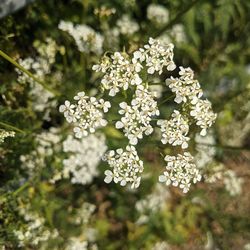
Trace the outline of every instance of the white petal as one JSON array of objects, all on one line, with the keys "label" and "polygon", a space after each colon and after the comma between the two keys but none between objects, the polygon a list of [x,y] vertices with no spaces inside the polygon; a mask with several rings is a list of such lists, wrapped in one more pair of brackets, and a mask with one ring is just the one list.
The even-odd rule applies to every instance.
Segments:
[{"label": "white petal", "polygon": [[101,126],[105,126],[109,123],[104,119],[102,119],[100,122]]},{"label": "white petal", "polygon": [[121,186],[125,186],[127,182],[125,181],[127,180],[122,180],[120,183]]},{"label": "white petal", "polygon": [[207,133],[206,129],[202,129],[200,133],[201,136],[205,136]]},{"label": "white petal", "polygon": [[159,178],[159,182],[166,182],[167,179],[165,175],[160,175]]},{"label": "white petal", "polygon": [[107,175],[104,180],[104,182],[108,184],[109,183],[112,181],[112,176],[108,175]]},{"label": "white petal", "polygon": [[66,109],[65,105],[60,105],[59,110],[59,112],[64,112]]},{"label": "white petal", "polygon": [[187,142],[183,142],[182,145],[182,149],[184,149],[188,148],[188,143]]},{"label": "white petal", "polygon": [[113,174],[111,170],[105,170],[104,174],[107,175],[113,176],[111,175]]},{"label": "white petal", "polygon": [[116,91],[112,88],[113,89],[110,89],[109,95],[111,96],[115,96],[116,95]]},{"label": "white petal", "polygon": [[177,97],[173,100],[177,103],[178,103],[178,104],[182,102],[182,97],[178,96],[175,96]]},{"label": "white petal", "polygon": [[190,113],[191,116],[196,116],[197,112],[194,110],[193,109]]},{"label": "white petal", "polygon": [[155,71],[154,67],[151,67],[146,71],[150,74],[154,74]]},{"label": "white petal", "polygon": [[115,126],[116,126],[117,129],[123,128],[124,126],[124,125],[121,121],[117,121]]},{"label": "white petal", "polygon": [[171,63],[167,66],[167,70],[169,71],[173,71],[176,67],[176,66],[173,62]]},{"label": "white petal", "polygon": [[123,109],[125,109],[127,107],[127,103],[126,102],[122,102],[118,105]]},{"label": "white petal", "polygon": [[133,137],[129,139],[129,141],[132,145],[136,145],[138,143],[138,139],[135,137]]}]

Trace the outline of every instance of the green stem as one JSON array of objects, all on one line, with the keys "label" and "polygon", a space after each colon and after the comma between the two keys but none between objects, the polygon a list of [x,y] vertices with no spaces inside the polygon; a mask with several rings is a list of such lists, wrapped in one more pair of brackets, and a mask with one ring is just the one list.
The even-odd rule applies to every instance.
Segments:
[{"label": "green stem", "polygon": [[52,89],[46,84],[35,77],[31,72],[27,70],[19,64],[9,56],[1,50],[0,51],[0,56],[7,60],[8,61],[16,67],[27,75],[39,84],[41,85],[50,92],[57,96],[61,95],[56,91]]},{"label": "green stem", "polygon": [[178,13],[174,19],[170,20],[170,22],[169,22],[163,27],[154,34],[154,37],[157,37],[164,33],[167,29],[171,28],[175,23],[179,22],[179,21],[184,14],[190,10],[193,6],[199,2],[199,0],[193,0],[195,1],[191,1],[183,10]]},{"label": "green stem", "polygon": [[28,187],[30,184],[31,183],[27,182],[25,184],[20,187],[15,191],[13,192],[13,196],[16,196],[17,195]]},{"label": "green stem", "polygon": [[0,126],[1,125],[7,128],[21,133],[25,133],[26,132],[16,127],[11,125],[4,122],[0,122]]},{"label": "green stem", "polygon": [[176,94],[174,94],[170,96],[165,99],[161,102],[160,102],[159,106],[160,106],[166,102],[172,99],[175,95]]}]

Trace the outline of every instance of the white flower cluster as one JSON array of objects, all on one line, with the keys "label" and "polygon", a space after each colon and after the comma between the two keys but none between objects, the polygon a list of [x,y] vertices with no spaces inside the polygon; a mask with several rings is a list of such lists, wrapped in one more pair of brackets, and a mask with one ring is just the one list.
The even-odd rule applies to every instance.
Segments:
[{"label": "white flower cluster", "polygon": [[97,250],[98,248],[96,244],[95,243],[97,234],[97,230],[95,228],[91,227],[91,221],[95,207],[96,206],[87,202],[83,202],[83,204],[78,208],[77,208],[75,213],[71,214],[73,221],[81,230],[81,234],[76,236],[71,237],[67,239],[67,243],[65,248],[63,249],[68,250]]},{"label": "white flower cluster", "polygon": [[171,248],[169,244],[165,241],[160,241],[162,242],[156,242],[152,248],[152,250],[171,250]]},{"label": "white flower cluster", "polygon": [[55,228],[52,232],[45,226],[45,220],[42,216],[41,218],[37,213],[32,212],[29,207],[29,206],[25,207],[22,207],[18,209],[20,216],[22,216],[24,220],[26,225],[25,228],[21,228],[13,231],[14,235],[17,237],[18,241],[18,246],[20,247],[24,247],[27,243],[28,245],[37,246],[40,242],[45,242],[58,236],[58,232]]},{"label": "white flower cluster", "polygon": [[112,169],[112,171],[110,170],[106,170],[105,173],[106,176],[104,180],[106,183],[110,183],[112,180],[116,183],[120,183],[121,186],[125,186],[127,183],[131,183],[131,189],[139,187],[141,178],[138,174],[142,173],[144,168],[143,167],[143,163],[139,158],[136,150],[134,146],[127,145],[125,152],[122,148],[117,149],[116,151],[112,150],[108,152],[103,156],[103,160],[108,162],[108,163]]},{"label": "white flower cluster", "polygon": [[145,63],[147,68],[147,73],[149,74],[153,74],[157,72],[162,75],[163,69],[165,67],[166,67],[168,71],[173,71],[176,67],[176,66],[173,60],[174,53],[173,52],[174,46],[172,43],[166,44],[163,43],[158,40],[151,38],[149,38],[149,40],[148,44],[144,45],[144,48],[141,48],[133,53],[133,63],[141,62],[140,63],[146,62]]},{"label": "white flower cluster", "polygon": [[195,138],[197,154],[195,156],[195,161],[198,168],[203,169],[212,162],[216,153],[215,147],[209,146],[215,144],[215,139],[212,133],[208,133],[206,136],[202,136],[198,134],[196,134]]},{"label": "white flower cluster", "polygon": [[223,180],[225,185],[225,189],[228,191],[231,196],[236,196],[241,194],[242,193],[242,189],[243,179],[236,176],[235,172],[232,170],[227,170],[224,174],[224,178]]},{"label": "white flower cluster", "polygon": [[149,74],[153,74],[157,71],[160,75],[163,71],[163,68],[166,67],[170,71],[174,70],[176,66],[173,60],[173,44],[164,44],[157,40],[150,38],[149,43],[144,46],[144,48],[140,48],[139,50],[134,52],[132,60],[130,59],[128,54],[116,52],[110,57],[104,56],[99,64],[93,66],[92,69],[97,72],[105,73],[101,81],[103,88],[109,90],[109,96],[115,96],[121,89],[126,90],[132,85],[138,85],[142,84],[142,80],[139,74],[143,68],[142,62],[145,62],[145,65]]},{"label": "white flower cluster", "polygon": [[168,185],[172,184],[172,185],[177,187],[178,186],[182,189],[184,193],[188,192],[192,182],[195,183],[201,180],[201,175],[195,164],[193,163],[193,159],[192,155],[188,152],[184,152],[184,154],[179,154],[176,156],[172,156],[166,155],[165,160],[167,163],[166,170],[163,175],[159,175],[159,181],[161,182],[165,182],[167,186]]},{"label": "white flower cluster", "polygon": [[65,250],[98,250],[98,248],[96,244],[94,244],[88,240],[87,241],[86,236],[85,234],[81,234],[80,237],[71,237],[68,241],[67,246],[66,244]]},{"label": "white flower cluster", "polygon": [[[160,185],[162,184],[157,183],[152,193],[146,196],[145,199],[140,200],[136,202],[135,206],[137,211],[144,215],[148,213],[155,213],[157,212],[164,207],[165,203],[170,197],[170,193],[166,186]],[[141,218],[143,218],[144,222],[146,222],[146,218],[145,217],[141,217],[138,221],[142,223],[142,219]]]},{"label": "white flower cluster", "polygon": [[129,84],[134,85],[138,85],[142,83],[142,80],[137,72],[140,72],[142,67],[139,63],[136,62],[132,63],[127,55],[119,52],[115,52],[110,58],[107,57],[103,57],[101,63],[93,66],[92,69],[97,72],[101,72],[105,74],[104,75],[101,81],[102,85],[106,90],[110,90],[109,93],[110,96],[114,96],[121,90],[119,89],[128,90]]},{"label": "white flower cluster", "polygon": [[250,250],[250,243],[248,243],[244,245],[244,250]]},{"label": "white flower cluster", "polygon": [[186,42],[187,39],[185,31],[184,25],[180,24],[176,24],[174,25],[173,26],[171,32],[170,30],[170,35],[174,40],[175,42],[179,43]]},{"label": "white flower cluster", "polygon": [[121,34],[129,36],[132,35],[139,30],[139,25],[127,15],[125,13],[117,22],[117,24],[116,24]]},{"label": "white flower cluster", "polygon": [[[203,96],[203,92],[198,81],[194,79],[194,72],[189,68],[180,67],[179,78],[170,77],[166,82],[167,86],[176,94],[175,101],[178,104],[183,102],[188,105],[190,118],[193,117],[196,124],[202,129],[199,135],[205,136],[208,128],[212,126],[216,118],[216,114],[213,113],[211,103],[207,100],[199,99]],[[168,163],[166,169],[167,171],[158,178],[162,182],[166,182],[168,185],[179,186],[185,194],[189,189],[191,182],[195,183],[201,180],[201,175],[198,168],[193,162],[193,158],[190,153],[184,151],[184,155],[178,154],[178,157],[166,155],[165,159]],[[174,146],[181,145],[182,149],[188,148],[188,141],[191,139],[187,136],[189,131],[189,118],[184,117],[178,110],[174,110],[170,120],[161,120],[156,123],[161,127],[162,135],[161,143],[165,144],[168,143]]]},{"label": "white flower cluster", "polygon": [[[63,160],[63,177],[67,178],[71,174],[71,181],[74,185],[76,183],[84,185],[91,183],[94,177],[98,176],[98,170],[97,168],[102,156],[105,152],[107,148],[105,143],[105,139],[104,135],[100,134],[90,134],[90,135],[80,140],[74,139],[72,136],[68,136],[66,140],[63,143],[63,151],[68,154],[69,154],[69,158]],[[61,175],[56,177],[57,180],[61,178]]]},{"label": "white flower cluster", "polygon": [[[37,42],[36,46],[39,56],[34,58],[18,59],[18,63],[26,69],[32,71],[33,75],[40,80],[43,81],[47,75],[51,73],[51,68],[53,63],[54,63],[57,50],[57,46],[54,40],[47,38],[45,43]],[[18,69],[15,70],[18,74],[18,82],[23,83],[29,83],[31,88],[29,94],[32,99],[32,105],[34,110],[42,113],[45,109],[53,107],[57,104],[55,100],[51,101],[54,95],[42,86],[36,82],[31,78]]]},{"label": "white flower cluster", "polygon": [[184,102],[185,104],[188,100],[189,101],[193,104],[197,103],[198,98],[202,97],[203,93],[200,86],[199,81],[194,79],[194,72],[190,69],[192,68],[186,68],[180,67],[180,69],[179,73],[180,77],[176,78],[172,77],[166,80],[167,85],[171,90],[173,92],[176,94],[175,102],[179,103]]},{"label": "white flower cluster", "polygon": [[65,101],[65,104],[60,106],[59,109],[60,112],[64,113],[64,116],[69,123],[74,123],[75,127],[74,128],[75,135],[78,139],[86,136],[90,133],[94,133],[97,128],[107,126],[107,121],[103,117],[103,112],[106,113],[111,106],[110,102],[106,101],[102,99],[98,100],[94,97],[85,96],[85,92],[79,92],[74,98],[77,102],[76,104],[72,104],[68,101]]},{"label": "white flower cluster", "polygon": [[104,39],[103,36],[95,31],[90,27],[84,24],[79,24],[74,26],[73,23],[69,22],[61,21],[58,26],[59,29],[63,31],[68,32],[73,38],[74,39],[79,51],[82,52],[88,53],[92,52],[97,54],[101,54],[103,50],[103,43]]},{"label": "white flower cluster", "polygon": [[71,216],[73,220],[73,224],[74,222],[81,230],[81,234],[76,236],[73,236],[67,239],[67,241],[66,245],[64,249],[67,250],[96,250],[98,249],[96,244],[95,244],[97,232],[94,228],[90,227],[90,223],[93,213],[95,209],[95,205],[85,202],[84,201],[80,208],[76,208],[76,213],[73,213]]},{"label": "white flower cluster", "polygon": [[50,65],[52,65],[55,61],[55,56],[57,52],[57,45],[55,41],[51,38],[47,38],[44,43],[40,41],[36,41],[34,42],[34,46],[42,59],[39,59],[44,61],[41,64],[45,67],[42,67],[46,69],[46,60],[47,62],[47,71],[49,74],[50,70]]},{"label": "white flower cluster", "polygon": [[182,43],[187,41],[187,39],[184,27],[182,24],[175,24],[177,25],[173,25],[172,29],[170,30],[166,33],[164,33],[158,37],[156,38],[163,42],[168,43],[172,42],[177,44]]},{"label": "white flower cluster", "polygon": [[[173,71],[176,67],[173,58],[173,44],[165,44],[158,40],[150,38],[148,43],[134,52],[132,58],[125,52],[116,52],[110,56],[105,55],[100,62],[92,67],[94,71],[103,73],[101,83],[104,90],[108,90],[110,96],[114,96],[121,90],[125,91],[128,90],[132,92],[132,99],[129,104],[124,101],[119,104],[120,108],[119,112],[122,116],[121,120],[117,121],[115,125],[117,129],[123,129],[124,134],[129,140],[129,144],[125,149],[110,150],[103,158],[109,164],[113,171],[109,170],[105,171],[105,182],[109,183],[113,180],[123,186],[130,182],[133,189],[139,186],[141,177],[137,175],[143,171],[143,163],[139,158],[136,149],[131,145],[136,145],[143,136],[152,134],[153,130],[151,123],[154,116],[159,116],[160,114],[157,103],[154,99],[156,96],[150,89],[148,85],[148,79],[145,79],[146,72],[150,75],[157,73],[162,75],[164,67],[169,71]],[[192,117],[196,120],[196,124],[202,128],[201,135],[205,135],[206,130],[210,127],[217,116],[212,111],[208,101],[201,100],[203,93],[197,80],[194,80],[194,72],[189,68],[180,67],[180,78],[171,78],[167,81],[170,88],[176,95],[175,101],[178,103],[184,102],[186,104],[183,109],[187,113],[183,114],[175,109],[170,120],[160,120],[157,124],[161,127],[163,144],[169,143],[174,146],[180,146],[184,149],[188,148],[188,142],[190,139],[188,136],[190,121]],[[111,105],[103,100],[99,101],[92,97],[86,97],[84,92],[79,94],[75,99],[78,100],[78,105],[72,104],[67,100],[60,108],[68,122],[73,122],[78,125],[74,130],[77,137],[95,132],[95,128],[107,125],[107,121],[103,119],[102,113],[99,109],[107,112]],[[169,162],[167,168],[171,173],[165,172],[164,176],[160,176],[160,181],[171,183],[175,186],[179,185],[184,192],[188,192],[191,182],[198,182],[201,178],[199,171],[193,162],[193,158],[190,153],[186,152],[182,155],[174,156],[166,156],[165,160]]]},{"label": "white flower cluster", "polygon": [[13,131],[0,130],[0,143],[3,143],[5,139],[5,138],[10,137],[14,137],[15,136],[15,132]]},{"label": "white flower cluster", "polygon": [[43,132],[36,137],[35,140],[36,145],[36,149],[30,152],[30,154],[20,156],[21,166],[21,168],[25,170],[29,177],[29,178],[33,178],[36,174],[39,174],[42,169],[46,167],[46,158],[53,156],[53,155],[57,150],[59,145],[58,143],[60,140],[60,136],[58,135],[58,131],[56,128],[52,128],[47,132]]},{"label": "white flower cluster", "polygon": [[88,241],[74,237],[72,237],[69,241],[65,249],[66,250],[80,250],[78,249],[84,250],[86,250],[90,249],[88,247]]},{"label": "white flower cluster", "polygon": [[188,147],[188,142],[190,139],[187,135],[189,131],[189,126],[187,121],[179,111],[175,110],[174,111],[171,116],[171,120],[158,120],[157,123],[160,127],[161,128],[162,136],[161,142],[164,144],[168,143],[174,146],[180,145],[184,149]]},{"label": "white flower cluster", "polygon": [[150,4],[147,9],[147,18],[151,21],[158,25],[162,25],[166,24],[169,20],[169,12],[164,6],[156,4]]},{"label": "white flower cluster", "polygon": [[77,209],[77,213],[74,219],[75,224],[80,225],[85,225],[89,223],[91,216],[95,210],[96,208],[96,206],[90,203],[86,202],[84,202],[81,206],[81,207]]},{"label": "white flower cluster", "polygon": [[[144,86],[140,73],[144,64],[149,74],[154,74],[155,72],[162,73],[164,66],[170,71],[176,67],[173,61],[173,44],[163,44],[151,37],[148,44],[134,52],[132,59],[131,60],[128,54],[116,52],[110,57],[104,56],[99,64],[93,66],[93,70],[104,73],[104,75],[101,81],[103,88],[109,91],[109,96],[115,96],[121,89],[126,90],[131,87],[136,86],[134,98],[132,100],[130,106],[125,102],[120,103],[120,109],[119,114],[124,115],[116,124],[117,129],[123,128],[123,131],[128,138],[130,144],[135,145],[138,143],[138,139],[142,139],[143,134],[149,135],[153,132],[153,128],[150,123],[153,116],[158,116],[159,112],[156,101],[154,99],[155,95],[149,91],[149,88]],[[132,188],[139,187],[140,177],[136,176],[139,168],[141,172],[143,168],[142,163],[139,159],[136,151],[133,146],[128,145],[125,151],[118,149],[116,156],[114,151],[109,152],[113,158],[111,161],[107,156],[103,158],[114,168],[113,172],[109,170],[105,172],[106,175],[105,182],[111,182],[113,178],[115,183],[120,182],[123,186],[128,182],[132,182]],[[127,160],[128,156],[133,156],[138,163],[138,165],[131,167],[131,159]],[[116,159],[115,163],[119,162],[119,165],[115,166],[113,160]],[[127,150],[135,152],[132,154],[127,152],[129,151]]]},{"label": "white flower cluster", "polygon": [[196,125],[200,126],[202,130],[201,130],[200,134],[205,136],[208,128],[212,126],[217,116],[214,112],[213,114],[211,103],[207,100],[199,99],[203,96],[203,92],[198,81],[194,79],[194,72],[190,68],[186,68],[180,67],[179,78],[172,77],[168,79],[166,79],[166,83],[169,88],[176,94],[175,101],[178,104],[182,102],[186,103],[190,102],[191,109],[190,114],[196,121]]},{"label": "white flower cluster", "polygon": [[214,123],[217,116],[212,110],[212,106],[210,101],[206,100],[201,100],[200,98],[197,102],[191,109],[190,115],[193,116],[196,121],[196,125],[198,125],[202,129],[200,133],[200,135],[205,136],[207,133],[207,129],[212,126],[213,122]]},{"label": "white flower cluster", "polygon": [[138,139],[142,139],[144,134],[149,135],[153,132],[153,128],[150,124],[153,116],[157,116],[160,114],[157,106],[157,102],[154,101],[152,93],[151,93],[141,85],[138,85],[135,94],[135,98],[131,102],[131,106],[124,102],[120,103],[120,107],[119,114],[123,115],[120,121],[116,121],[116,128],[118,129],[123,128],[123,131],[126,137],[128,137],[130,144],[135,145],[138,143]]},{"label": "white flower cluster", "polygon": [[[219,180],[223,179],[223,175],[225,170],[224,165],[222,163],[218,163],[216,164],[211,165],[205,170],[209,170],[204,174],[203,175],[205,182],[210,183],[210,184],[213,183],[217,182]],[[210,160],[211,162],[211,159]]]}]

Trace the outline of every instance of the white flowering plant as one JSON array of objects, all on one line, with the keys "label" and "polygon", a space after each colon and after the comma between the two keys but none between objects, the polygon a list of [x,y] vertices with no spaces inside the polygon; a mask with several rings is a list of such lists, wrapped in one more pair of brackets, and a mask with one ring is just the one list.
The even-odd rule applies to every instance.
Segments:
[{"label": "white flowering plant", "polygon": [[8,11],[15,10],[14,0],[9,0],[1,4],[0,13],[0,181],[0,249],[146,249],[243,249],[249,245],[248,229],[249,141],[250,108],[249,101],[249,27],[247,17],[249,10],[247,1],[219,1],[215,3],[207,1],[137,1],[133,0],[81,1],[35,1],[24,8],[3,18],[2,10],[9,4]]},{"label": "white flowering plant", "polygon": [[[180,67],[179,78],[170,77],[166,79],[166,84],[170,91],[175,94],[174,101],[180,105],[180,111],[174,110],[170,119],[165,118],[157,119],[160,115],[160,110],[156,98],[156,94],[149,89],[151,76],[155,74],[161,75],[165,71],[170,73],[176,69],[176,65],[174,61],[174,46],[172,43],[168,44],[152,38],[150,38],[147,44],[133,52],[132,56],[125,52],[116,52],[112,55],[105,55],[101,60],[99,64],[93,65],[92,69],[101,74],[100,87],[104,93],[108,90],[108,96],[114,97],[122,92],[124,101],[119,103],[119,113],[122,117],[115,122],[116,129],[121,129],[128,140],[128,146],[124,149],[120,148],[115,151],[112,150],[104,155],[103,160],[108,162],[112,170],[105,170],[105,182],[109,184],[112,180],[122,186],[131,183],[131,188],[135,188],[139,187],[143,170],[143,163],[139,157],[135,146],[145,135],[151,137],[156,127],[159,126],[162,134],[161,142],[164,144],[169,144],[173,146],[180,146],[183,150],[188,148],[188,142],[190,139],[188,136],[190,125],[195,124],[202,129],[200,133],[203,137],[207,134],[207,130],[214,122],[216,118],[216,114],[212,112],[211,103],[206,99],[202,100],[203,92],[198,81],[194,79],[194,72],[189,68]],[[60,106],[59,111],[63,113],[66,120],[74,125],[75,136],[81,138],[93,133],[99,128],[107,126],[108,122],[104,115],[112,108],[112,102],[87,96],[84,92],[79,92],[74,98],[78,103],[71,103],[67,100],[64,104]],[[165,159],[168,162],[167,171],[164,178],[160,175],[159,180],[169,185],[180,186],[185,193],[189,190],[190,184],[201,180],[201,175],[194,163],[189,164],[188,162],[193,161],[193,157],[188,152],[184,152],[183,155],[179,154],[176,161],[174,156],[166,156]],[[132,96],[129,100],[128,93]]]}]

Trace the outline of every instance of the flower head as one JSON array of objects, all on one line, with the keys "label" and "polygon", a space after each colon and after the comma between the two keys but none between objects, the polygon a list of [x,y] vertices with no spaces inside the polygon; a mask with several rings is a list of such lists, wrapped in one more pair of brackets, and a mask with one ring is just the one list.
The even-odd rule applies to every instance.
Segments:
[{"label": "flower head", "polygon": [[193,158],[191,154],[187,152],[183,153],[185,154],[179,154],[176,156],[172,156],[166,155],[165,160],[167,163],[166,170],[163,175],[159,175],[159,181],[161,182],[165,182],[167,186],[168,185],[172,184],[172,185],[177,187],[178,186],[182,189],[184,193],[188,192],[192,182],[195,183],[201,180],[201,175],[195,164],[193,162]]},{"label": "flower head", "polygon": [[141,178],[139,175],[143,170],[143,163],[139,158],[136,150],[134,146],[127,145],[126,150],[124,150],[120,148],[116,150],[117,151],[112,150],[108,152],[103,156],[103,160],[108,162],[112,170],[106,170],[105,173],[106,176],[104,180],[107,183],[111,183],[109,182],[113,181],[116,183],[120,183],[121,186],[125,186],[127,183],[131,183],[131,189],[139,187]]},{"label": "flower head", "polygon": [[188,147],[188,142],[190,139],[187,135],[189,131],[189,126],[187,120],[183,117],[179,111],[175,110],[174,111],[171,116],[171,120],[158,120],[157,123],[160,126],[162,134],[162,138],[161,140],[163,144],[169,143],[170,144],[174,146],[180,145],[184,149]]},{"label": "flower head", "polygon": [[154,99],[153,93],[151,93],[141,85],[138,85],[135,94],[135,98],[131,100],[131,105],[129,105],[125,102],[120,103],[121,110],[118,112],[124,116],[116,124],[116,129],[121,129],[122,128],[125,135],[129,140],[130,144],[135,145],[138,143],[138,139],[142,139],[144,134],[148,135],[153,132],[153,128],[150,124],[153,116],[159,116],[159,111],[157,105],[157,103]]},{"label": "flower head", "polygon": [[107,113],[111,106],[110,102],[106,101],[102,99],[98,100],[94,97],[90,97],[86,96],[84,92],[79,92],[74,98],[77,102],[76,104],[72,104],[68,101],[65,101],[65,104],[60,106],[59,109],[60,112],[64,113],[64,116],[69,123],[74,123],[75,127],[74,126],[75,137],[80,138],[86,136],[90,133],[94,133],[97,128],[107,126],[107,121],[103,117],[103,113]]}]

